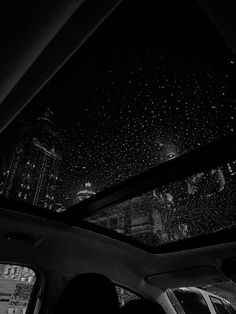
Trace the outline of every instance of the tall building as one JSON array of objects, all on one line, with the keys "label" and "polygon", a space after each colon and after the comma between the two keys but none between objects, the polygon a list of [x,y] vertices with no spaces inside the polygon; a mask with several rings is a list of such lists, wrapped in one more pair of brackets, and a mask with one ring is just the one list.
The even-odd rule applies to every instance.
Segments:
[{"label": "tall building", "polygon": [[155,245],[163,243],[165,241],[162,237],[164,228],[162,219],[159,212],[158,202],[155,198],[151,192],[140,197],[136,197],[130,200],[121,203],[100,211],[96,213],[92,216],[87,219],[88,221],[126,235],[149,245]]},{"label": "tall building", "polygon": [[23,130],[19,136],[19,140],[12,154],[8,168],[3,172],[0,184],[0,194],[8,198],[19,199],[27,202],[36,206],[47,208],[53,210],[57,210],[58,196],[57,198],[58,188],[58,180],[60,171],[60,167],[62,159],[59,153],[59,149],[61,141],[59,134],[55,130],[52,120],[53,113],[48,109],[43,116],[36,119],[32,124],[28,124]]}]

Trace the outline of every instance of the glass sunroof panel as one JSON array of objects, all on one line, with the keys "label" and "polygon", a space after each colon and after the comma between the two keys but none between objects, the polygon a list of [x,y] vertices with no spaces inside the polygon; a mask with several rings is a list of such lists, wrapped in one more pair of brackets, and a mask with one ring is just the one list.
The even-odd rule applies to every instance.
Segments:
[{"label": "glass sunroof panel", "polygon": [[123,234],[133,238],[146,245],[157,247],[164,244],[215,232],[227,228],[232,228],[236,226],[236,160],[222,167],[199,173],[183,180],[171,183],[132,199],[109,208],[99,211],[85,220]]},{"label": "glass sunroof panel", "polygon": [[[20,200],[41,207],[60,212],[109,187],[141,172],[222,137],[235,132],[236,105],[235,82],[235,58],[196,2],[183,0],[181,4],[169,0],[159,4],[159,10],[156,9],[156,1],[151,1],[147,4],[136,3],[134,8],[130,1],[124,1],[121,5],[74,55],[1,135],[0,158],[0,194],[4,197]],[[117,223],[114,217],[112,225]]]}]

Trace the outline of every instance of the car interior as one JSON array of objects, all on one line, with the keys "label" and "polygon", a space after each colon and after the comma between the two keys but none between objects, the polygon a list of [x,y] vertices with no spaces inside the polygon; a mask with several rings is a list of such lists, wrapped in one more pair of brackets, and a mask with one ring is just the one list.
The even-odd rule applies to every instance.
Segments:
[{"label": "car interior", "polygon": [[[0,100],[1,104],[0,127],[0,314],[48,313],[131,313],[145,310],[154,313],[201,313],[194,307],[186,312],[179,306],[169,306],[162,295],[169,289],[196,287],[226,299],[223,311],[214,304],[215,313],[236,313],[236,124],[236,59],[236,3],[231,0],[136,1],[128,0],[90,0],[10,1],[1,3]],[[215,304],[225,302],[216,298]],[[214,313],[207,308],[204,313]],[[227,301],[234,307],[230,310]]]}]

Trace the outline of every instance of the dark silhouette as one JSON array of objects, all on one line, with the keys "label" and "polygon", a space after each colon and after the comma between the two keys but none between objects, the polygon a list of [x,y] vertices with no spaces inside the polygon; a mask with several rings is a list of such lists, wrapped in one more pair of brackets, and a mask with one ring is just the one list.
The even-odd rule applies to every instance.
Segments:
[{"label": "dark silhouette", "polygon": [[77,313],[83,312],[83,314],[90,313],[88,314],[99,313],[117,313],[119,309],[119,305],[118,296],[114,285],[111,280],[104,276],[100,274],[92,273],[87,273],[79,275],[72,279],[68,285],[60,298],[55,310],[54,314]]}]

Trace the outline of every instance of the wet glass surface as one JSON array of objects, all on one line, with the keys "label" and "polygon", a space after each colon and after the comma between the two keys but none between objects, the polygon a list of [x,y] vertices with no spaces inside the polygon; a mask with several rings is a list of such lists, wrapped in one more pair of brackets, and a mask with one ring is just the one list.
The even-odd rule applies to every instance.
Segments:
[{"label": "wet glass surface", "polygon": [[124,234],[150,246],[155,246],[205,234],[213,233],[222,229],[235,227],[236,223],[236,162],[232,162],[222,167],[199,173],[183,180],[175,182],[159,188],[107,209],[104,209],[90,216],[87,220],[91,222]]}]

